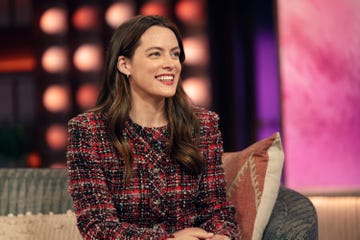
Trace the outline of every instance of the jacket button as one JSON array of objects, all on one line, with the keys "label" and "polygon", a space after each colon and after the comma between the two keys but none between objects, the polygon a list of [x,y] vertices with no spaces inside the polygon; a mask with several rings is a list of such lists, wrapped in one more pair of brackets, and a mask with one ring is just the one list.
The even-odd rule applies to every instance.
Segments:
[{"label": "jacket button", "polygon": [[160,168],[156,168],[152,171],[157,174],[158,174],[160,170],[158,169]]}]

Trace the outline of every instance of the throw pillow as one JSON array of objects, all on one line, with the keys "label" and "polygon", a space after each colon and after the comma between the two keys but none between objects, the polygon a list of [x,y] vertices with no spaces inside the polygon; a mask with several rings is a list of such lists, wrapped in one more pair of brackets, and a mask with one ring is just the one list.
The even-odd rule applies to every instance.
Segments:
[{"label": "throw pillow", "polygon": [[277,131],[271,136],[258,141],[241,151],[235,152],[224,153],[222,158],[227,186],[227,195],[230,202],[235,206],[237,211],[236,215],[236,219],[240,226],[241,231],[240,235],[240,239],[253,240],[261,240],[265,228],[270,218],[279,190],[283,165],[284,155],[280,135]]}]

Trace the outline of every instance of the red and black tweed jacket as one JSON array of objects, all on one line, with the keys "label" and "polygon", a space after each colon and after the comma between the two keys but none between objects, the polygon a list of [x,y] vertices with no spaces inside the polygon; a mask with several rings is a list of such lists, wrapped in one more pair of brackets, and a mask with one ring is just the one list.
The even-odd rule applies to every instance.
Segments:
[{"label": "red and black tweed jacket", "polygon": [[189,173],[179,164],[172,159],[168,149],[168,137],[167,127],[150,128],[142,127],[128,119],[123,133],[129,142],[134,155],[134,163],[131,181],[127,184],[123,184],[123,175],[124,161],[113,145],[107,131],[107,119],[104,114],[89,112],[81,114],[70,120],[68,124],[69,142],[67,153],[69,180],[69,191],[73,199],[77,218],[78,227],[84,239],[133,239],[166,239],[175,231],[188,227],[200,227],[208,231],[226,235],[235,239],[239,230],[234,217],[235,208],[226,201],[224,172],[221,165],[222,147],[222,141],[221,134],[218,128],[218,114],[201,108],[195,108],[196,115],[200,121],[201,131],[200,148],[207,163],[206,169],[199,175],[195,176]]}]

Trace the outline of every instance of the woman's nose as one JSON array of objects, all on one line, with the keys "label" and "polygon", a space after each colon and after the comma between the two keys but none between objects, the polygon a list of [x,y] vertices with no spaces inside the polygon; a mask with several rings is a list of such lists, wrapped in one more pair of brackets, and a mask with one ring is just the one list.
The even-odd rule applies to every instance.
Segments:
[{"label": "woman's nose", "polygon": [[169,55],[165,57],[163,63],[163,67],[166,68],[173,69],[177,66],[176,65],[179,61],[179,59],[172,56],[173,55]]},{"label": "woman's nose", "polygon": [[169,63],[165,64],[164,63],[163,68],[166,69],[173,70],[175,68],[175,64]]}]

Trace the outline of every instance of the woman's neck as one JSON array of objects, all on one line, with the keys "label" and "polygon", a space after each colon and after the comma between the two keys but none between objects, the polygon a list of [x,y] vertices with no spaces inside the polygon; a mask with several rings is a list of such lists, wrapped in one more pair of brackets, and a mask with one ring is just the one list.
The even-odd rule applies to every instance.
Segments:
[{"label": "woman's neck", "polygon": [[136,123],[144,127],[158,127],[163,126],[167,124],[167,120],[165,114],[164,102],[158,103],[159,104],[139,103],[134,103],[133,101],[132,106],[129,115],[130,119]]}]

